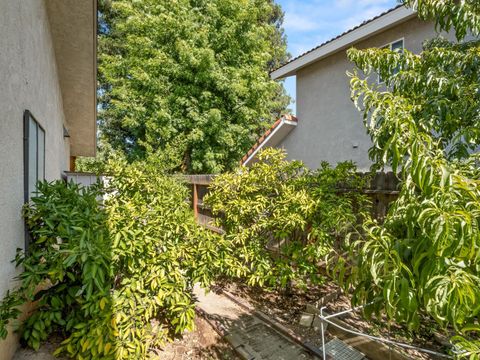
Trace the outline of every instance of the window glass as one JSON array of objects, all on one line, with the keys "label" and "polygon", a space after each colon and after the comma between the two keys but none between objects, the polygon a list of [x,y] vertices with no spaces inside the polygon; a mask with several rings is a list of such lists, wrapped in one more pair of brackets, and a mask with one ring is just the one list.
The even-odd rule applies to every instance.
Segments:
[{"label": "window glass", "polygon": [[28,201],[31,197],[35,195],[37,182],[45,180],[45,132],[29,111],[26,111],[24,116],[25,128],[25,167],[24,165],[25,173],[25,201]]},{"label": "window glass", "polygon": [[[402,53],[403,53],[404,47],[403,39],[402,39],[391,44],[391,49],[392,51],[396,51]],[[398,65],[394,70],[394,74],[396,74],[400,71],[400,67]]]},{"label": "window glass", "polygon": [[404,39],[397,41],[391,44],[391,50],[394,51],[398,51],[403,52],[404,47],[403,40]]},{"label": "window glass", "polygon": [[[404,47],[404,41],[405,40],[401,39],[400,40],[393,42],[382,47],[380,48],[383,49],[388,49],[392,51],[397,51],[403,53]],[[380,84],[384,82],[384,81],[379,74],[378,79],[378,83]],[[400,68],[398,67],[394,69],[394,74],[398,73],[400,70]]]}]

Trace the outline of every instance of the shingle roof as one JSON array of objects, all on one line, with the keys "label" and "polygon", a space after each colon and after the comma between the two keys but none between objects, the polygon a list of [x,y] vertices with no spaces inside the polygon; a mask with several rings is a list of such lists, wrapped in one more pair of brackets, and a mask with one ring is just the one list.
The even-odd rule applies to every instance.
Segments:
[{"label": "shingle roof", "polygon": [[403,6],[403,4],[400,4],[395,7],[388,10],[370,19],[365,21],[358,25],[329,40],[319,45],[288,61],[272,71],[270,72],[272,73],[295,61],[316,50],[352,32],[361,27],[366,25],[371,22],[396,10]]},{"label": "shingle roof", "polygon": [[282,120],[292,121],[298,123],[298,119],[295,116],[287,114],[288,115],[284,115],[277,120],[275,122],[257,141],[252,147],[243,157],[240,162],[241,165],[243,165],[245,161],[249,158],[256,149],[263,144],[268,137],[282,122]]}]

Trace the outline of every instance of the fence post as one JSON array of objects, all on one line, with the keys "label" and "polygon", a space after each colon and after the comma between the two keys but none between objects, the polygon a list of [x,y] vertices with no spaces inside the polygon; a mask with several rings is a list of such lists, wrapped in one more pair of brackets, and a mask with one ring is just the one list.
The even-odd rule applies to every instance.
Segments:
[{"label": "fence post", "polygon": [[198,199],[197,184],[195,183],[193,183],[193,204],[194,218],[197,219],[198,217]]}]

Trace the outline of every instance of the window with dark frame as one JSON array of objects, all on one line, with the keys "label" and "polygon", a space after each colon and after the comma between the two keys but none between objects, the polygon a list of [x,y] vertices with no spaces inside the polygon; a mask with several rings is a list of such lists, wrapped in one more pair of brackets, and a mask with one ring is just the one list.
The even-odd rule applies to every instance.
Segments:
[{"label": "window with dark frame", "polygon": [[[380,48],[383,49],[388,49],[392,51],[396,51],[402,53],[404,52],[404,38],[397,40],[386,45]],[[378,83],[380,84],[384,83],[384,80],[380,77],[382,76],[378,75]],[[394,74],[398,73],[401,70],[397,67],[394,71]]]},{"label": "window with dark frame", "polygon": [[[37,182],[45,180],[45,131],[33,116],[29,110],[25,110],[24,115],[24,197],[24,202],[27,203],[37,190]],[[28,250],[31,238],[25,223],[25,250]]]},{"label": "window with dark frame", "polygon": [[45,180],[45,131],[38,122],[27,109],[24,113],[24,201],[28,202],[37,189],[37,182]]}]

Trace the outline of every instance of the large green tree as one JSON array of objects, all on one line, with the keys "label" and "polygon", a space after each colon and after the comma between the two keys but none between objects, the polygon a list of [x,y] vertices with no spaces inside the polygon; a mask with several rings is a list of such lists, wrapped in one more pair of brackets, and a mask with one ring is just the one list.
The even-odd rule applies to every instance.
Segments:
[{"label": "large green tree", "polygon": [[198,173],[216,173],[232,168],[265,128],[286,109],[289,102],[282,85],[269,79],[269,71],[288,58],[282,26],[283,13],[273,0],[106,0],[100,2],[99,40],[100,126],[102,139],[116,150],[121,150],[131,160],[141,159],[150,154],[167,154],[172,166],[185,172]]},{"label": "large green tree", "polygon": [[[348,259],[353,266],[349,283],[354,290],[354,303],[374,303],[367,307],[367,312],[385,313],[390,318],[416,329],[426,316],[435,319],[438,324],[463,336],[454,338],[459,356],[480,359],[479,323],[480,309],[480,178],[478,149],[480,145],[480,36],[480,3],[476,0],[405,0],[406,5],[415,6],[421,19],[435,21],[439,30],[450,30],[456,34],[457,41],[452,42],[439,38],[427,42],[420,54],[394,52],[380,49],[349,50],[349,57],[367,76],[352,74],[352,95],[364,115],[365,123],[374,145],[369,153],[377,166],[390,165],[403,180],[399,197],[389,211],[383,224],[373,222],[365,225],[366,235],[353,245],[353,259]],[[368,79],[378,73],[385,79],[385,87]]]}]

